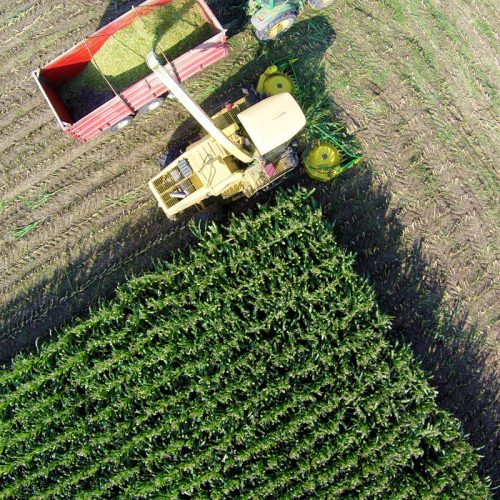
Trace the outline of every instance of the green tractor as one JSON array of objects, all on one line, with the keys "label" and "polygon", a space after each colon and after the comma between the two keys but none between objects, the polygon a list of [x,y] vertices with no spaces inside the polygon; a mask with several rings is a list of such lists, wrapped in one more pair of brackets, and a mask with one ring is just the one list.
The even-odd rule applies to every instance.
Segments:
[{"label": "green tractor", "polygon": [[300,12],[307,4],[314,9],[319,10],[325,8],[333,3],[335,0],[249,0],[249,11],[252,16],[251,21],[258,39],[262,41],[274,40],[279,34],[289,29],[294,23]]}]

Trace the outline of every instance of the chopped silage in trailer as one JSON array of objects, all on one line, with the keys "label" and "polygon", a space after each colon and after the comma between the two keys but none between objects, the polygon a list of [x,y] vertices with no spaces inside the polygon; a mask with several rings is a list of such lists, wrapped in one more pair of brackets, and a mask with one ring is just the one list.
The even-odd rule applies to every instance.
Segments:
[{"label": "chopped silage in trailer", "polygon": [[163,60],[165,56],[171,61],[210,38],[213,34],[212,28],[206,21],[195,0],[177,0],[160,7],[146,15],[140,13],[140,9],[137,9],[137,20],[129,26],[114,34],[93,57],[93,59],[78,76],[62,85],[58,91],[65,105],[76,120],[82,117],[114,97],[113,89],[119,94],[151,73],[145,61],[147,53],[153,50]]}]

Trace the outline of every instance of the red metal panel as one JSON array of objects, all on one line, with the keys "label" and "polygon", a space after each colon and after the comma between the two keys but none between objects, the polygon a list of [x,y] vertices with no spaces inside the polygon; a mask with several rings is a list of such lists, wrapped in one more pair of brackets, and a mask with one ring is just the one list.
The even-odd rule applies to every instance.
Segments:
[{"label": "red metal panel", "polygon": [[[80,140],[87,142],[130,114],[130,110],[118,96],[79,121],[71,127],[71,132],[78,135]],[[213,63],[228,55],[228,46],[220,43],[209,49],[205,48],[193,58],[185,57],[189,53],[180,57],[185,61],[174,61],[182,82]],[[154,74],[152,74],[128,89],[122,94],[136,110],[149,102],[156,97],[164,94],[167,90]],[[189,52],[200,52],[195,49]]]},{"label": "red metal panel", "polygon": [[57,115],[61,121],[71,124],[73,120],[58,95],[56,91],[49,85],[43,81],[39,79],[39,82],[51,103]]},{"label": "red metal panel", "polygon": [[[223,34],[218,34],[210,40],[187,52],[172,62],[174,68],[179,76],[181,81],[188,79],[196,73],[225,56],[228,52],[227,45],[222,42],[225,38]],[[155,74],[151,74],[136,84],[125,90],[122,95],[136,111],[156,97],[163,95],[168,89],[162,84]]]},{"label": "red metal panel", "polygon": [[85,139],[95,131],[100,131],[105,130],[127,116],[131,115],[131,112],[127,105],[123,102],[121,98],[117,96],[95,110],[74,124],[71,128],[72,132],[76,133]]}]

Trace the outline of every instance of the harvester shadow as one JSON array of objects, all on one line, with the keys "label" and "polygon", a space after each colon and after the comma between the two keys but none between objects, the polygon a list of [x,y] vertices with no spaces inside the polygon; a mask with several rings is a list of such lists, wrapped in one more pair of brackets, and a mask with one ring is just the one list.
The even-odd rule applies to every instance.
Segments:
[{"label": "harvester shadow", "polygon": [[[373,283],[381,309],[394,318],[391,335],[394,342],[411,344],[416,357],[431,378],[431,383],[438,391],[438,400],[441,405],[459,418],[473,446],[482,449],[481,471],[495,482],[500,479],[498,469],[498,439],[494,438],[500,409],[496,397],[500,389],[498,381],[489,369],[480,333],[467,324],[467,312],[445,305],[445,277],[432,268],[418,241],[410,248],[403,243],[403,226],[399,221],[397,211],[390,208],[391,185],[382,186],[373,179],[370,165],[365,162],[344,174],[329,184],[321,184],[311,180],[301,173],[285,182],[284,188],[298,184],[315,190],[315,197],[324,209],[325,217],[333,224],[337,239],[342,246],[357,254],[357,270]],[[259,74],[267,65],[285,57],[287,48],[294,46],[295,72],[303,83],[302,100],[319,115],[329,110],[333,123],[342,122],[347,114],[334,101],[327,76],[321,63],[324,52],[335,40],[335,32],[328,32],[328,23],[319,16],[299,24],[278,42],[264,47],[255,59],[226,84],[221,85],[201,106],[208,112],[213,113],[221,109],[227,101],[241,97],[240,82],[254,83]],[[249,200],[242,200],[223,207],[210,208],[202,220],[225,218],[230,214],[244,212],[269,198],[268,192]],[[188,119],[175,131],[166,147],[182,147],[197,138],[194,132],[197,128],[193,120]],[[308,29],[312,22],[321,35],[313,38],[326,41],[306,50]],[[354,148],[353,139],[346,134],[343,139]],[[296,37],[302,41],[302,46],[290,42]]]},{"label": "harvester shadow", "polygon": [[[32,349],[36,341],[41,341],[48,336],[47,331],[60,329],[76,316],[86,317],[89,306],[94,306],[102,299],[110,297],[118,284],[132,274],[144,272],[152,268],[152,258],[168,256],[173,249],[183,247],[184,243],[193,240],[191,233],[185,230],[186,219],[178,223],[170,222],[158,208],[149,208],[142,211],[119,233],[115,233],[99,247],[88,253],[84,253],[67,268],[40,282],[32,289],[18,296],[6,306],[0,317],[4,322],[0,330],[0,363],[6,362],[19,351]],[[258,55],[213,93],[218,97],[206,99],[205,105],[215,108],[233,97],[242,95],[238,86],[243,82],[253,81],[255,76],[269,63],[288,54],[287,45],[292,38],[303,41],[307,34],[307,23],[299,23],[298,28],[281,42],[261,48],[256,41],[254,45],[258,47]],[[319,40],[315,37],[310,44],[302,44],[298,54],[307,57],[307,46],[315,58],[320,58],[335,39],[335,34],[329,24],[322,18],[316,22],[322,27],[324,36]],[[231,212],[245,209],[266,197],[262,196],[248,204],[215,206],[210,216],[219,221],[225,220]],[[192,120],[187,120],[172,135],[185,138],[194,134],[198,128]],[[158,243],[158,235],[172,235]]]},{"label": "harvester shadow", "polygon": [[403,243],[403,226],[399,220],[398,211],[390,207],[391,185],[379,185],[371,174],[370,165],[366,164],[346,173],[329,184],[321,184],[302,178],[301,185],[316,189],[315,197],[321,205],[326,219],[333,223],[336,240],[345,248],[356,253],[356,267],[358,272],[368,278],[375,288],[379,305],[383,311],[393,317],[391,336],[394,342],[409,344],[423,368],[431,378],[430,382],[438,391],[439,404],[460,419],[465,434],[469,435],[469,441],[485,456],[480,463],[481,472],[498,484],[499,479],[498,460],[498,437],[496,429],[500,409],[496,396],[500,388],[499,384],[488,364],[480,333],[467,324],[467,311],[445,305],[445,277],[433,268],[432,263],[424,254],[421,243],[416,240],[411,248]]}]

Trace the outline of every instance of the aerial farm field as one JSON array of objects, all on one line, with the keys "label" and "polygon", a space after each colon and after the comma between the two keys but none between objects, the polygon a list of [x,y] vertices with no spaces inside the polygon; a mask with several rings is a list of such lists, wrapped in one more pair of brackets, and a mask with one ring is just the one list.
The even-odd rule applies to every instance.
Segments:
[{"label": "aerial farm field", "polygon": [[[356,268],[374,283],[383,312],[393,316],[397,339],[411,344],[439,392],[440,403],[462,421],[464,432],[484,456],[480,469],[498,483],[498,307],[498,170],[500,87],[499,52],[500,10],[493,0],[385,0],[338,0],[330,10],[320,13],[307,9],[297,25],[276,43],[261,47],[245,24],[241,2],[212,0],[211,4],[230,31],[230,56],[197,76],[187,88],[212,112],[239,93],[242,83],[254,82],[267,65],[286,56],[297,58],[305,82],[313,82],[318,101],[328,102],[368,160],[329,184],[318,184],[301,175],[292,182],[314,187],[329,219],[336,222],[337,240],[347,249],[357,253]],[[186,220],[170,223],[157,208],[146,183],[159,170],[154,159],[170,144],[184,144],[193,136],[193,123],[177,104],[169,101],[156,112],[140,118],[119,135],[105,134],[84,146],[62,133],[29,74],[128,8],[133,2],[86,0],[76,2],[1,0],[0,5],[0,41],[3,49],[0,64],[0,361],[7,362],[17,351],[35,346],[36,340],[110,295],[126,277],[151,268],[152,258],[167,257],[173,249],[185,247],[193,238]],[[248,203],[240,201],[236,205],[212,208],[206,217],[224,220],[231,210],[243,211]]]}]

